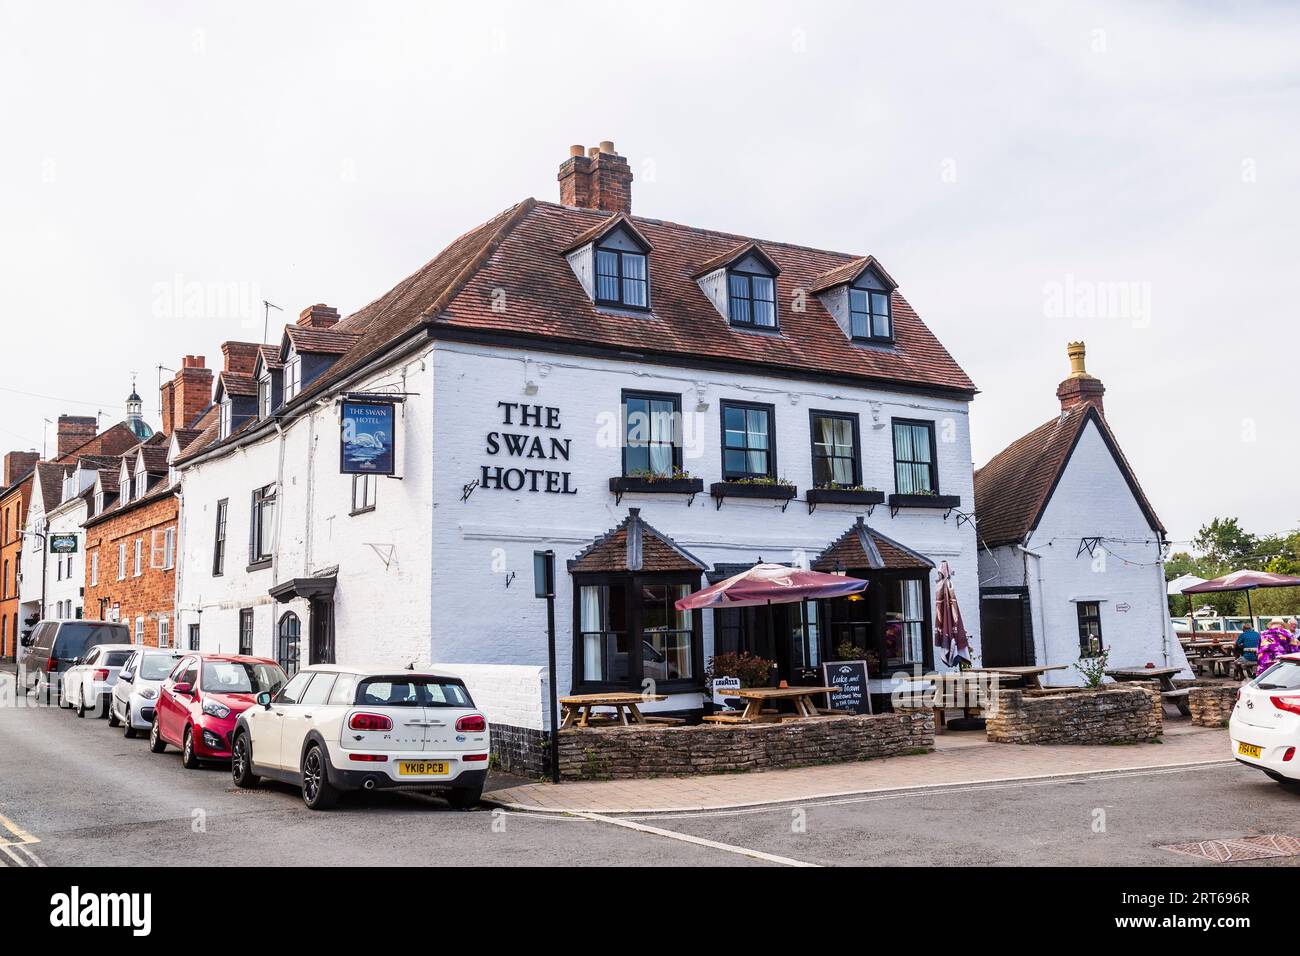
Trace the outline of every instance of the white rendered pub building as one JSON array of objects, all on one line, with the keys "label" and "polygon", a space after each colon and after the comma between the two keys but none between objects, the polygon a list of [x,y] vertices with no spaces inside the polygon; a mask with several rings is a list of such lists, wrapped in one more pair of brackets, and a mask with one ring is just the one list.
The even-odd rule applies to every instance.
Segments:
[{"label": "white rendered pub building", "polygon": [[[700,711],[707,660],[716,653],[744,650],[776,662],[775,680],[821,682],[820,664],[843,655],[871,663],[873,693],[887,695],[891,672],[937,666],[932,630],[934,568],[946,559],[973,631],[979,597],[968,415],[975,386],[909,305],[895,280],[876,259],[689,227],[631,214],[631,170],[608,142],[588,151],[575,146],[559,170],[560,204],[526,199],[465,234],[388,292],[344,319],[325,305],[307,309],[276,346],[260,348],[252,373],[218,380],[219,421],[178,456],[183,490],[179,632],[204,651],[249,651],[294,665],[311,661],[546,666],[546,607],[532,594],[532,555],[540,549],[556,553],[560,694],[643,689],[651,679],[666,711]],[[860,599],[742,611],[676,612],[675,599],[761,560],[865,577],[871,584]],[[346,474],[341,426],[349,402],[380,407],[381,425],[370,437],[393,453],[392,474]]]}]

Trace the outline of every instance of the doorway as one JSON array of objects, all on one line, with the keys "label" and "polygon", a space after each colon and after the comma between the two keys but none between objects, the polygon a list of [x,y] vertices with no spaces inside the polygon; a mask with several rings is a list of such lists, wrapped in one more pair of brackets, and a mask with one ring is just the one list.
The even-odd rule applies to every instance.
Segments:
[{"label": "doorway", "polygon": [[981,588],[980,616],[981,630],[981,667],[1030,666],[1034,664],[1032,629],[1027,588]]}]

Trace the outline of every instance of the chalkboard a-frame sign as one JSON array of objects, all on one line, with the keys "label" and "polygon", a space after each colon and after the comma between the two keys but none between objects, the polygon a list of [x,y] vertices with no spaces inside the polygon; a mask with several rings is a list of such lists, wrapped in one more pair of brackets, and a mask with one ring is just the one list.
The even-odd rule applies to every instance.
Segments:
[{"label": "chalkboard a-frame sign", "polygon": [[830,661],[823,664],[824,685],[837,689],[827,694],[829,709],[850,712],[854,714],[871,714],[871,699],[869,691],[867,661]]}]

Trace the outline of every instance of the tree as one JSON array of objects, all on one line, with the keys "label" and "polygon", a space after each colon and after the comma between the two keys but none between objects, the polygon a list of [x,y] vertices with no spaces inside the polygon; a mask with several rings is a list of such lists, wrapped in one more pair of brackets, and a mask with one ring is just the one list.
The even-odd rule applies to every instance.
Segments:
[{"label": "tree", "polygon": [[1216,518],[1201,527],[1193,544],[1213,565],[1226,567],[1230,570],[1249,566],[1250,560],[1255,556],[1259,539],[1241,528],[1237,518]]}]

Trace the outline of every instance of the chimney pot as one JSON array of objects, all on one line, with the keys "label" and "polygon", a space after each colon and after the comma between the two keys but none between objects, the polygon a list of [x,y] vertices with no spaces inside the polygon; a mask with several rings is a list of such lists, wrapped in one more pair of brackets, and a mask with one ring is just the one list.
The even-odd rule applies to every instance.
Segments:
[{"label": "chimney pot", "polygon": [[585,153],[585,147],[581,144],[570,145],[569,152],[570,157],[582,157]]},{"label": "chimney pot", "polygon": [[599,152],[603,154],[615,154],[614,142],[610,141],[601,141],[599,145]]},{"label": "chimney pot", "polygon": [[626,159],[614,152],[613,141],[603,141],[598,145],[589,148],[585,157],[577,146],[570,147],[570,155],[561,165],[557,178],[560,184],[560,202],[564,205],[613,212],[631,213],[631,185],[633,176]]},{"label": "chimney pot", "polygon": [[588,149],[587,154],[589,158],[594,159],[599,155],[600,150],[598,146],[593,146]]},{"label": "chimney pot", "polygon": [[1091,405],[1104,415],[1103,399],[1105,388],[1101,381],[1087,372],[1085,363],[1086,349],[1083,341],[1075,341],[1067,343],[1067,354],[1071,367],[1070,375],[1058,385],[1057,394],[1063,414],[1083,405]]},{"label": "chimney pot", "polygon": [[302,327],[317,329],[327,329],[336,324],[340,318],[338,310],[334,307],[318,303],[302,310],[296,324]]}]

